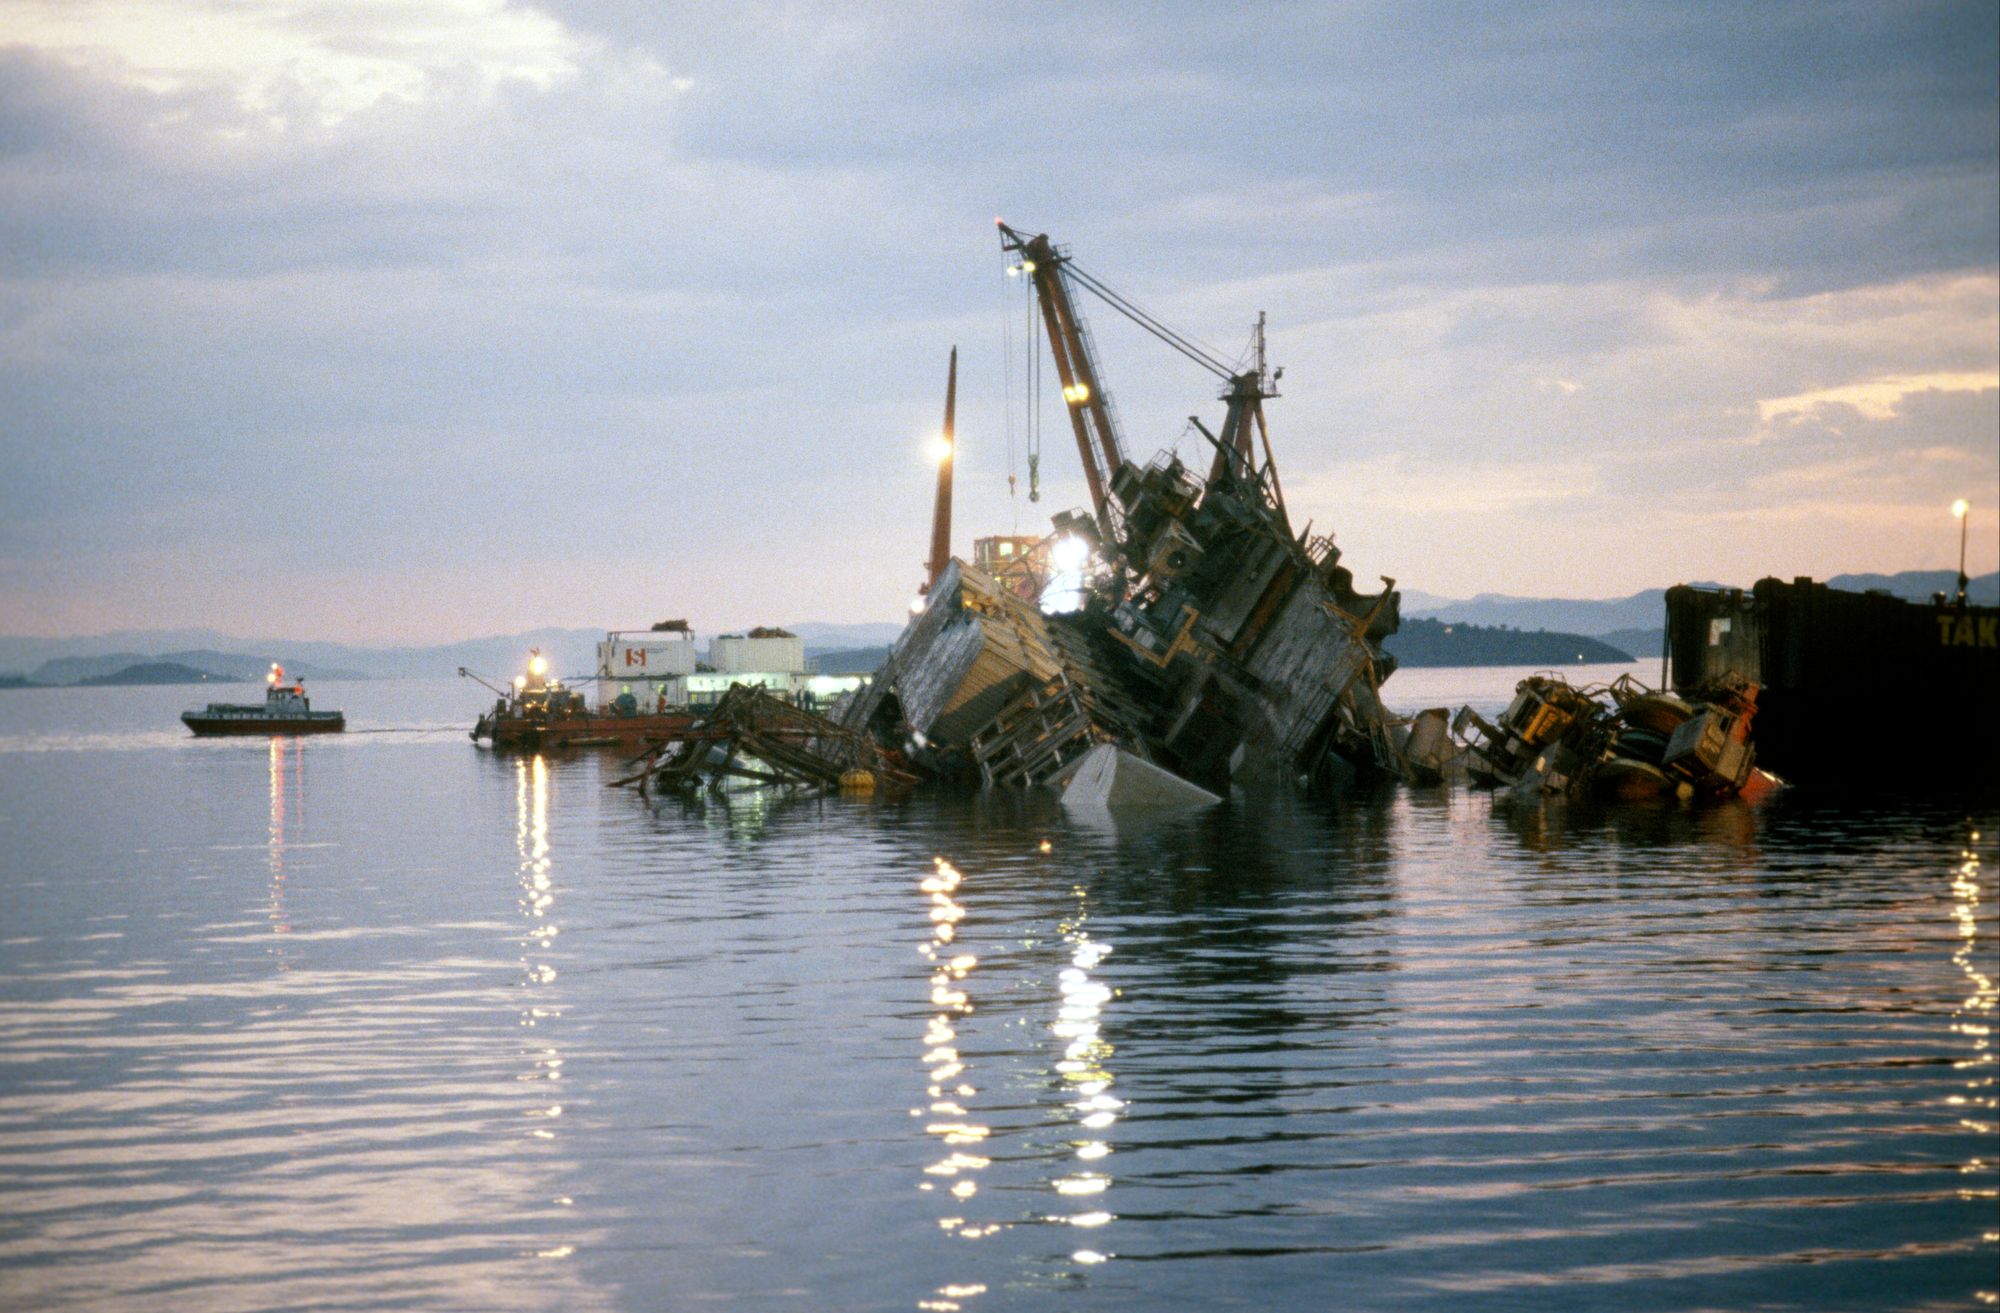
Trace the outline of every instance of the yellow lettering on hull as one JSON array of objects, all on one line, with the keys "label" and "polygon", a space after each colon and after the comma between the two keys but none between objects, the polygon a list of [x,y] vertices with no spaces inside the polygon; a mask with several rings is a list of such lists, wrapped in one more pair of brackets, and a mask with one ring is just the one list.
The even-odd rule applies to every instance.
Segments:
[{"label": "yellow lettering on hull", "polygon": [[2000,617],[1980,617],[1976,619],[1969,615],[1937,615],[1940,646],[2000,648]]}]

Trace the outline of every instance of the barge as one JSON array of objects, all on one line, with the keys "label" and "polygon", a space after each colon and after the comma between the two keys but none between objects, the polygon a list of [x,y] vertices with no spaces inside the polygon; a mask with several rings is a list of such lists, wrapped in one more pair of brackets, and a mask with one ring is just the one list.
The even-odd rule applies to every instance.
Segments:
[{"label": "barge", "polygon": [[1796,783],[1961,785],[1991,791],[1996,785],[1995,743],[2000,734],[2000,607],[1974,605],[1939,594],[1926,604],[1880,592],[1852,593],[1803,578],[1764,578],[1748,590],[1682,586],[1668,590],[1665,600],[1670,683],[1677,692],[1694,689],[1732,675],[1760,685],[1756,734],[1758,762]]},{"label": "barge", "polygon": [[[573,687],[551,673],[547,657],[532,649],[526,670],[506,687],[479,680],[499,696],[470,731],[473,741],[487,740],[497,749],[533,751],[620,745],[632,747],[678,739],[692,728],[737,685],[758,689],[785,703],[809,711],[863,685],[865,676],[812,674],[800,637],[780,628],[752,628],[745,633],[718,635],[709,645],[706,661],[697,661],[696,637],[686,621],[675,619],[641,630],[611,630],[597,646],[597,670]],[[586,689],[595,686],[596,706]],[[462,667],[460,675],[478,679]]]},{"label": "barge", "polygon": [[566,686],[561,679],[550,675],[547,657],[531,649],[527,668],[477,721],[470,735],[474,742],[487,740],[498,750],[536,751],[619,745],[636,745],[682,733],[695,719],[684,707],[668,705],[664,692],[652,693],[652,705],[642,706],[628,684],[597,708],[591,708],[584,693]]}]

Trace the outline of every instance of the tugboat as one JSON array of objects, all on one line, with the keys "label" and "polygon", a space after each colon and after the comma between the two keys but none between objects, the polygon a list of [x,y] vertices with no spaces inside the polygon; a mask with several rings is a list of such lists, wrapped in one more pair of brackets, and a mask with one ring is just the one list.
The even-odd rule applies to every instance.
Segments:
[{"label": "tugboat", "polygon": [[203,710],[188,710],[180,717],[196,736],[271,734],[297,734],[339,732],[346,728],[342,711],[312,711],[301,678],[287,685],[282,667],[275,662],[268,673],[266,698],[263,705],[211,703]]}]

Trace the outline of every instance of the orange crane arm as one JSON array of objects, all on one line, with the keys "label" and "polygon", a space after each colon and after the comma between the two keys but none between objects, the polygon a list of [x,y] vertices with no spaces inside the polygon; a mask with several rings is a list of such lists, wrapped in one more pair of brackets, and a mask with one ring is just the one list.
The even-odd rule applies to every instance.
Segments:
[{"label": "orange crane arm", "polygon": [[955,430],[956,346],[951,349],[944,420],[932,528],[931,543],[925,592],[935,585],[949,563],[953,491],[953,470],[956,455]]}]

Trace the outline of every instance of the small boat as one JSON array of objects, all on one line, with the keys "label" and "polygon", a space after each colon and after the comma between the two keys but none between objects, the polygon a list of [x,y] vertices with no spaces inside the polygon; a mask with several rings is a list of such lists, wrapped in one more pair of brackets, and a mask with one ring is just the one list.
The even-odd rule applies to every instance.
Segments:
[{"label": "small boat", "polygon": [[196,736],[323,733],[344,731],[345,723],[342,711],[313,711],[300,679],[287,684],[281,665],[274,663],[267,675],[266,699],[262,705],[211,703],[204,709],[185,711],[180,718]]}]

